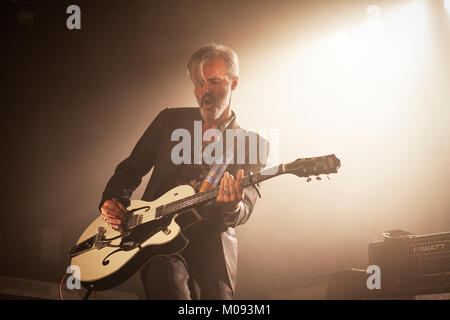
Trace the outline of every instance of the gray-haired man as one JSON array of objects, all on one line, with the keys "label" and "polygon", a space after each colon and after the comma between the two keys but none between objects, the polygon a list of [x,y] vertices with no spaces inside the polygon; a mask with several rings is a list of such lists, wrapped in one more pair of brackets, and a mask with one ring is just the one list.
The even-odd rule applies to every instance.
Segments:
[{"label": "gray-haired man", "polygon": [[[236,53],[228,47],[216,44],[211,44],[198,49],[188,61],[188,73],[195,86],[195,95],[200,108],[173,108],[163,110],[150,125],[129,156],[119,164],[106,187],[100,204],[101,214],[113,228],[120,228],[129,202],[129,196],[140,183],[142,177],[155,167],[142,199],[148,201],[152,201],[179,184],[190,184],[198,193],[211,167],[205,163],[200,164],[184,163],[175,165],[171,159],[171,153],[174,143],[171,139],[171,132],[182,127],[193,134],[195,121],[202,121],[203,132],[209,129],[217,129],[221,131],[228,129],[236,130],[240,128],[236,121],[236,115],[231,109],[232,92],[238,85],[239,65]],[[258,193],[254,186],[243,189],[238,180],[243,177],[244,172],[256,171],[262,168],[261,162],[250,164],[247,157],[246,163],[234,163],[229,165],[220,182],[220,188],[216,201],[201,208],[204,219],[184,232],[190,243],[182,252],[174,255],[157,257],[148,262],[140,272],[147,298],[152,299],[233,299],[235,290],[237,267],[237,241],[234,227],[247,221],[255,205]],[[260,146],[268,150],[267,141],[258,138]],[[203,148],[212,141],[202,141]]]}]

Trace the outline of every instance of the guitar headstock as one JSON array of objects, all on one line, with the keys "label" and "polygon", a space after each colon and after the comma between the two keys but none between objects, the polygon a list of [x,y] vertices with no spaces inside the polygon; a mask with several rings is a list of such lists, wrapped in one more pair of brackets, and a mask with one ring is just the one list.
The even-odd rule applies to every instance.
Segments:
[{"label": "guitar headstock", "polygon": [[300,158],[290,163],[284,165],[283,169],[284,173],[289,173],[294,174],[300,177],[319,176],[317,175],[324,174],[337,173],[338,169],[341,164],[340,160],[333,154],[319,157],[307,158]]}]

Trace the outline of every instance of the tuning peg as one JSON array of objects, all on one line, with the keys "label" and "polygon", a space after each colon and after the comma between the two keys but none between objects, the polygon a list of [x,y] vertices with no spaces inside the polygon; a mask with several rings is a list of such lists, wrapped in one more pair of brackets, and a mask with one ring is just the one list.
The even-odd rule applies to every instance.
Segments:
[{"label": "tuning peg", "polygon": [[312,180],[309,176],[306,181],[306,182],[310,182]]},{"label": "tuning peg", "polygon": [[322,178],[318,176],[317,175],[316,180],[322,180]]}]

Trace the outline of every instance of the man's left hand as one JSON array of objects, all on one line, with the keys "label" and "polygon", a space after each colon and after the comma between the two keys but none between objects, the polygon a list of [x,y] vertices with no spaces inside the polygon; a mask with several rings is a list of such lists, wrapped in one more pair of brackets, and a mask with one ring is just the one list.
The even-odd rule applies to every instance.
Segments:
[{"label": "man's left hand", "polygon": [[244,172],[243,169],[240,169],[237,174],[236,181],[233,176],[226,171],[221,179],[219,191],[218,195],[216,199],[221,206],[224,212],[233,212],[237,210],[241,203],[244,195],[243,187],[239,181],[243,176]]}]

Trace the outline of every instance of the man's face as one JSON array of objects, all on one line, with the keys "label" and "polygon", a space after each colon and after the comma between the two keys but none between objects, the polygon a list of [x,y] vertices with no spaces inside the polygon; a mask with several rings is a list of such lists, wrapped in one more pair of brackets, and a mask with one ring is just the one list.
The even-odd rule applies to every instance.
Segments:
[{"label": "man's face", "polygon": [[206,80],[195,83],[195,95],[200,108],[200,112],[203,119],[210,122],[216,120],[220,117],[230,104],[231,98],[231,93],[237,85],[237,79],[229,80],[227,76],[227,72],[225,64],[222,59],[215,59],[203,64],[203,73]]}]

